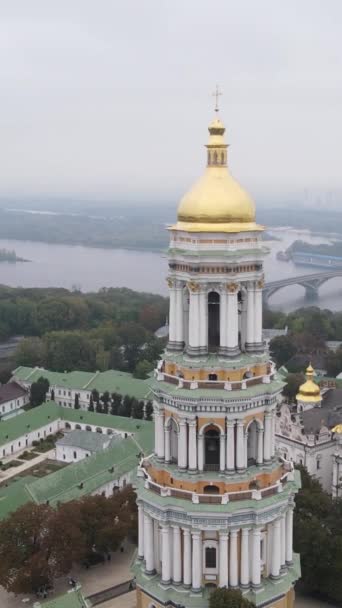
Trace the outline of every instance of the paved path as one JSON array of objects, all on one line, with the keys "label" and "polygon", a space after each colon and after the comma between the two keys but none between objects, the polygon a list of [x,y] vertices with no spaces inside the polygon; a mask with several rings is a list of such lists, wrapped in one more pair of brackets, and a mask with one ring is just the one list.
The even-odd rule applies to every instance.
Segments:
[{"label": "paved path", "polygon": [[[37,465],[45,460],[50,459],[55,459],[55,449],[49,450],[51,451],[41,453],[40,455],[33,459],[27,461],[23,461],[23,464],[18,466],[9,468],[5,471],[0,471],[0,483],[18,475],[20,473]],[[15,460],[18,458],[13,458],[11,460]]]}]

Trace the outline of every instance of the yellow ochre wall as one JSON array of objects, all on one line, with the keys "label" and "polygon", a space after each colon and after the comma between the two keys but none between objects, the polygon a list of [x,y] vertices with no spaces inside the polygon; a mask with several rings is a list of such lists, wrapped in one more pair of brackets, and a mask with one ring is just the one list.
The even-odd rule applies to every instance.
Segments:
[{"label": "yellow ochre wall", "polygon": [[165,361],[165,373],[172,375],[182,374],[185,380],[201,380],[203,381],[208,380],[208,376],[211,372],[217,374],[217,381],[241,381],[247,371],[252,372],[254,376],[264,376],[267,372],[267,364],[262,364],[256,365],[250,368],[243,368],[235,370],[219,369],[211,370],[213,369],[191,369],[175,364],[175,363]]}]

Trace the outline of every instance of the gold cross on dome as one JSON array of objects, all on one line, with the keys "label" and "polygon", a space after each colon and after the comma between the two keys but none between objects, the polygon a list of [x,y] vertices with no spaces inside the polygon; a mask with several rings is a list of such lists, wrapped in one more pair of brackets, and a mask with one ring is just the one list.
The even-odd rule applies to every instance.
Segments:
[{"label": "gold cross on dome", "polygon": [[218,102],[219,104],[219,98],[222,94],[223,93],[219,90],[219,86],[217,85],[216,84],[216,89],[212,96],[215,97],[215,112],[217,112],[219,111],[219,107]]}]

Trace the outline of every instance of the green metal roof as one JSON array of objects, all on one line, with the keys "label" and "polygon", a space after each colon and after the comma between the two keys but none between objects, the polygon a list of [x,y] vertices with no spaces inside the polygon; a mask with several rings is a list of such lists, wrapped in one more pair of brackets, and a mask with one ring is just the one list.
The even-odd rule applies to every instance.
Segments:
[{"label": "green metal roof", "polygon": [[124,474],[133,470],[138,465],[138,450],[135,441],[130,438],[115,441],[114,446],[91,456],[57,471],[45,477],[37,479],[29,484],[26,489],[36,503],[44,503],[48,501],[50,505],[55,506],[59,501],[64,502],[90,494],[103,485],[118,478]]},{"label": "green metal roof", "polygon": [[205,398],[228,400],[244,399],[248,398],[257,397],[266,394],[271,395],[282,390],[286,383],[279,380],[274,380],[267,384],[260,383],[260,384],[250,386],[243,390],[233,390],[229,391],[224,389],[204,389],[200,388],[196,389],[189,389],[179,388],[175,385],[167,382],[154,380],[150,382],[151,389],[156,391],[161,390],[166,393],[175,397],[181,397],[189,399],[196,399]]},{"label": "green metal roof", "polygon": [[65,594],[49,600],[41,602],[36,602],[38,603],[33,605],[35,606],[43,608],[91,608],[91,603],[83,597],[80,589],[74,589]]},{"label": "green metal roof", "polygon": [[187,356],[186,353],[178,353],[166,352],[164,356],[167,361],[172,361],[189,369],[197,369],[195,368],[204,369],[219,368],[232,370],[239,369],[244,366],[250,366],[268,362],[270,357],[267,352],[256,355],[245,353],[239,353],[238,357],[231,359],[221,357],[214,353],[210,353],[198,359]]},{"label": "green metal roof", "polygon": [[26,475],[28,476],[11,478],[8,482],[8,484],[3,484],[0,488],[0,520],[1,520],[17,509],[31,500],[31,496],[27,490],[27,485],[36,479],[34,476]]},{"label": "green metal roof", "polygon": [[70,390],[87,390],[91,391],[94,389],[98,390],[100,394],[106,391],[110,393],[117,392],[123,395],[128,395],[136,398],[140,400],[148,397],[149,389],[147,381],[134,378],[132,374],[115,370],[110,370],[103,372],[90,372],[76,371],[60,373],[47,370],[43,368],[34,368],[21,366],[13,371],[13,377],[17,380],[31,383],[36,381],[41,377],[46,378],[49,382],[50,386],[64,387]]},{"label": "green metal roof", "polygon": [[124,432],[135,433],[145,428],[150,428],[151,422],[143,420],[125,417],[86,411],[80,409],[76,410],[72,408],[68,408],[55,405],[59,410],[61,418],[67,421],[84,424],[89,424],[116,429]]},{"label": "green metal roof", "polygon": [[61,418],[60,411],[61,407],[52,402],[48,402],[12,418],[0,422],[0,446],[5,444],[27,434],[29,432],[37,429]]}]

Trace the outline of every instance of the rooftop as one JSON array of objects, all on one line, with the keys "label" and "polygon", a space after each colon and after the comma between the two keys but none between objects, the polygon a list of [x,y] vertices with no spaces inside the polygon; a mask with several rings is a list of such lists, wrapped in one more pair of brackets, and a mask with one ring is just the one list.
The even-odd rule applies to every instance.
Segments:
[{"label": "rooftop", "polygon": [[18,384],[15,382],[10,382],[0,386],[0,405],[4,403],[12,400],[17,399],[25,395],[26,395],[26,391]]},{"label": "rooftop", "polygon": [[319,432],[323,425],[330,429],[342,422],[342,388],[329,389],[323,396],[322,407],[316,407],[301,413],[304,429],[306,433],[315,433]]},{"label": "rooftop", "polygon": [[110,393],[117,392],[123,395],[129,395],[140,400],[147,398],[149,390],[147,381],[134,378],[132,374],[115,370],[108,370],[104,372],[86,372],[80,371],[64,372],[55,372],[36,367],[36,368],[20,366],[13,371],[13,378],[18,381],[31,383],[37,381],[41,376],[48,380],[51,387],[62,387],[75,390],[89,390],[90,393],[93,389],[98,390],[100,394],[106,391]]},{"label": "rooftop", "polygon": [[84,431],[85,430],[74,430],[69,432],[68,432],[61,438],[57,440],[56,445],[61,446],[69,446],[81,448],[88,451],[93,452],[97,452],[102,450],[109,446],[110,443],[115,440],[118,436],[113,436],[104,435],[100,433]]},{"label": "rooftop", "polygon": [[65,594],[49,600],[41,602],[37,602],[34,604],[34,608],[89,608],[91,605],[83,596],[80,589],[73,589]]}]

